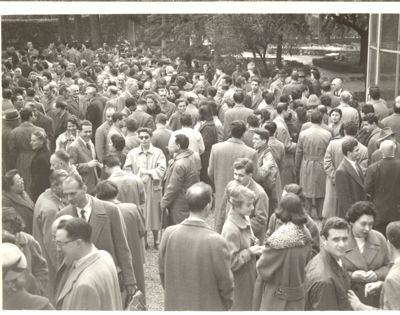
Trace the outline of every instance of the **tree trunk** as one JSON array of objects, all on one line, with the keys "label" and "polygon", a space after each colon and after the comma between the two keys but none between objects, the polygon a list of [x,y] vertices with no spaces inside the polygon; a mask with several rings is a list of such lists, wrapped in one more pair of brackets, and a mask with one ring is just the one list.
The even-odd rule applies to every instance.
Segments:
[{"label": "tree trunk", "polygon": [[360,64],[362,67],[363,65],[366,70],[367,66],[368,50],[368,30],[366,31],[361,32],[363,33],[359,33],[360,37],[361,37],[360,42]]},{"label": "tree trunk", "polygon": [[283,36],[281,33],[278,37],[278,41],[276,53],[276,64],[280,69],[282,65],[282,48]]},{"label": "tree trunk", "polygon": [[[166,37],[165,39],[166,35],[164,31],[163,31],[161,43],[161,46],[162,54],[164,54],[166,49]],[[165,30],[166,24],[166,19],[165,15],[162,15],[161,20],[162,29]]]},{"label": "tree trunk", "polygon": [[99,15],[91,15],[89,16],[90,30],[90,34],[93,46],[96,49],[100,47],[101,43],[100,28],[100,24]]},{"label": "tree trunk", "polygon": [[79,43],[83,42],[83,33],[82,35],[83,28],[82,19],[81,15],[75,15],[74,18],[75,34],[75,38]]},{"label": "tree trunk", "polygon": [[59,15],[58,18],[58,25],[60,37],[60,41],[64,43],[70,41],[69,31],[68,24],[68,15]]}]

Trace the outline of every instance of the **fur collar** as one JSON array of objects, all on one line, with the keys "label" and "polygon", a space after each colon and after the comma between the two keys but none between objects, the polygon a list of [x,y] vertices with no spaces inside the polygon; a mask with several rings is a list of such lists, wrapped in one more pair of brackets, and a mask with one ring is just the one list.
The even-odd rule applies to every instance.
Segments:
[{"label": "fur collar", "polygon": [[288,222],[277,229],[271,236],[267,241],[267,243],[271,248],[278,249],[298,247],[307,245],[312,243],[311,235],[307,228],[303,225],[299,226],[291,222]]}]

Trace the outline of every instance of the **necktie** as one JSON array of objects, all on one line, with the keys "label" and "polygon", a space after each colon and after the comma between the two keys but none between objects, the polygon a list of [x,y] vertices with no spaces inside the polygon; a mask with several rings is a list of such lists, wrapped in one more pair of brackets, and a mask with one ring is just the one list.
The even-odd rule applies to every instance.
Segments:
[{"label": "necktie", "polygon": [[361,168],[359,164],[358,163],[354,164],[356,165],[356,167],[358,174],[360,177],[361,178],[363,179],[363,173]]},{"label": "necktie", "polygon": [[88,143],[86,143],[86,146],[90,153],[90,156],[93,158],[90,144]]},{"label": "necktie", "polygon": [[86,219],[85,212],[86,212],[83,208],[80,212],[81,216],[81,218],[85,220],[86,221],[87,221],[87,217]]}]

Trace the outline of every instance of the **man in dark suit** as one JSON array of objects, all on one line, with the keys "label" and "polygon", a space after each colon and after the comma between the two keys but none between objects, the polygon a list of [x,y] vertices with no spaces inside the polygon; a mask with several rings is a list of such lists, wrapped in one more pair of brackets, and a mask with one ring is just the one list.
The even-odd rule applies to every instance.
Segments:
[{"label": "man in dark suit", "polygon": [[352,138],[350,139],[346,139],[342,144],[342,150],[344,157],[336,172],[335,178],[337,197],[337,216],[343,218],[351,205],[358,201],[363,201],[367,200],[364,188],[364,176],[361,168],[357,161],[359,160],[360,152],[357,139]]},{"label": "man in dark suit", "polygon": [[57,217],[64,215],[70,215],[74,217],[79,217],[89,222],[92,229],[91,242],[99,249],[106,250],[113,258],[118,270],[122,270],[122,279],[121,288],[123,284],[129,295],[136,291],[136,280],[133,269],[131,253],[128,244],[126,236],[126,227],[124,226],[122,217],[116,205],[106,202],[100,200],[87,194],[87,187],[80,176],[77,174],[72,174],[65,179],[63,183],[63,192],[65,197],[70,204],[58,212]]},{"label": "man in dark suit", "polygon": [[393,221],[400,220],[400,196],[399,192],[400,182],[400,160],[395,158],[395,154],[396,146],[394,142],[389,140],[385,140],[380,144],[380,149],[383,155],[383,159],[369,166],[367,170],[365,182],[365,189],[370,200],[375,204],[377,211],[375,221],[375,229],[385,235],[387,225]]},{"label": "man in dark suit", "polygon": [[139,129],[140,128],[148,128],[152,130],[153,131],[156,127],[152,116],[146,112],[147,107],[146,106],[146,101],[144,100],[139,100],[137,104],[137,108],[136,109],[129,117],[129,118],[133,118],[137,121]]},{"label": "man in dark suit", "polygon": [[92,132],[92,125],[90,121],[84,120],[78,126],[79,134],[78,136],[68,149],[68,152],[70,156],[71,163],[75,165],[79,174],[80,174],[88,189],[88,194],[94,194],[96,185],[98,181],[98,176],[96,168],[97,167],[103,168],[97,160],[94,146],[91,140]]}]

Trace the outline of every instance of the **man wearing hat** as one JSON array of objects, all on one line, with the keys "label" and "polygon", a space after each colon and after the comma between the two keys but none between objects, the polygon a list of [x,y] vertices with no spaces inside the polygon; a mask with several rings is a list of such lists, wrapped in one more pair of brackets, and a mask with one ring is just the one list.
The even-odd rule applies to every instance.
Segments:
[{"label": "man wearing hat", "polygon": [[[400,142],[396,140],[396,134],[390,127],[386,127],[382,129],[382,132],[383,136],[375,141],[378,148],[380,148],[380,144],[385,140],[389,140],[394,142],[396,147],[395,154],[394,158],[395,157],[396,159],[400,159]],[[369,165],[370,164],[372,164],[382,159],[383,158],[382,151],[379,149],[372,154]],[[396,133],[399,134],[400,132]]]},{"label": "man wearing hat", "polygon": [[365,181],[365,190],[369,199],[375,204],[377,211],[375,221],[375,229],[385,235],[386,233],[386,228],[389,223],[400,219],[400,196],[399,192],[400,182],[400,160],[394,158],[396,146],[394,142],[389,140],[385,140],[380,144],[380,149],[384,158],[369,166],[367,170]]},{"label": "man wearing hat", "polygon": [[8,142],[9,137],[12,130],[17,127],[20,123],[20,119],[19,112],[15,109],[10,109],[3,111],[2,130],[2,157],[3,155],[2,164],[3,174],[9,170],[11,170],[13,162],[12,162],[9,151]]},{"label": "man wearing hat", "polygon": [[367,123],[366,124],[365,127],[370,134],[367,140],[366,145],[368,149],[368,156],[370,160],[372,156],[372,155],[378,148],[377,144],[377,140],[380,139],[386,135],[384,134],[382,129],[378,126],[378,116],[374,114],[370,113],[363,117],[363,121]]},{"label": "man wearing hat", "polygon": [[390,127],[396,134],[396,140],[399,144],[400,142],[400,96],[395,97],[395,103],[393,107],[393,114],[383,119],[382,120],[381,122],[384,127]]},{"label": "man wearing hat", "polygon": [[2,243],[0,246],[3,276],[2,286],[3,294],[3,310],[55,310],[47,298],[41,296],[28,293],[24,288],[25,276],[25,272],[27,268],[27,262],[25,257],[21,250],[16,245],[9,243]]}]

